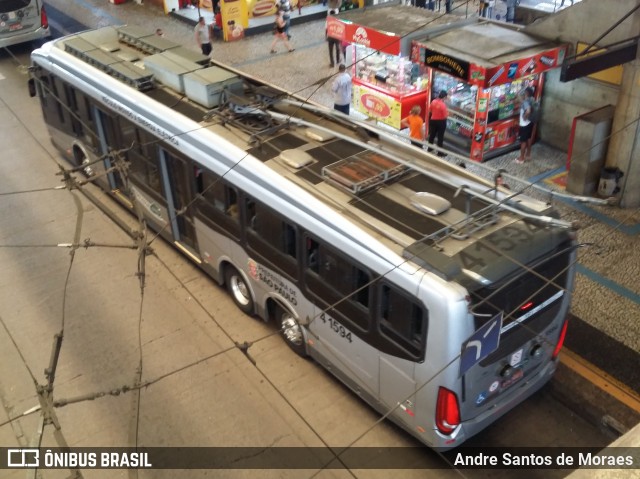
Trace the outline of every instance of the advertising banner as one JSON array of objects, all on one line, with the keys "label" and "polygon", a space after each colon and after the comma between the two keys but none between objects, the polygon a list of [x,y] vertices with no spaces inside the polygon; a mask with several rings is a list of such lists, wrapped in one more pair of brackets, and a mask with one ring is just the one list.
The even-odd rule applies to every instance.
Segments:
[{"label": "advertising banner", "polygon": [[220,0],[223,28],[223,37],[225,41],[235,41],[243,38],[245,30],[248,26],[248,9],[246,0]]},{"label": "advertising banner", "polygon": [[559,67],[563,62],[566,50],[566,46],[560,46],[537,54],[533,56],[514,60],[493,68],[487,69],[485,87],[490,87],[511,82],[517,79],[543,72]]},{"label": "advertising banner", "polygon": [[327,19],[327,32],[329,36],[345,42],[359,44],[388,54],[397,55],[401,54],[401,45],[400,43],[401,37],[393,34],[380,32],[374,29],[367,28],[356,24],[342,22],[335,17],[329,16]]},{"label": "advertising banner", "polygon": [[401,118],[401,103],[396,99],[361,85],[353,85],[353,105],[356,110],[370,117],[382,122],[395,128],[399,128]]}]

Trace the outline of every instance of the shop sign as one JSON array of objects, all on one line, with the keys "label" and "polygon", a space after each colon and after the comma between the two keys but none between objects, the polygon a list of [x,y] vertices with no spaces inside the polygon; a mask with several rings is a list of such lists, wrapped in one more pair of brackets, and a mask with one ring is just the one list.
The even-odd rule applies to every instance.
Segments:
[{"label": "shop sign", "polygon": [[346,25],[337,19],[331,16],[327,17],[327,35],[332,38],[334,38],[343,41],[345,40],[346,30]]},{"label": "shop sign", "polygon": [[344,23],[334,17],[330,16],[327,19],[327,33],[330,37],[351,43],[359,44],[388,54],[397,55],[401,53],[400,37],[393,34],[384,33],[355,24],[348,23]]},{"label": "shop sign", "polygon": [[434,68],[447,73],[451,75],[462,79],[467,80],[469,76],[469,71],[470,65],[468,62],[425,48],[425,60],[424,62],[427,67]]},{"label": "shop sign", "polygon": [[487,70],[487,87],[513,82],[515,80],[532,75],[541,73],[560,66],[563,61],[566,47],[562,46],[551,49],[537,54],[533,56],[515,60]]}]

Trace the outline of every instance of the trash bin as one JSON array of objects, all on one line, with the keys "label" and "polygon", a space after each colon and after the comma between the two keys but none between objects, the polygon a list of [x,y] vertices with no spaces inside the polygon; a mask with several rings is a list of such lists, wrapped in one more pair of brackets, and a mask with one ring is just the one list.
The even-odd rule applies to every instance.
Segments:
[{"label": "trash bin", "polygon": [[613,167],[606,167],[601,170],[601,174],[599,183],[598,192],[599,195],[605,197],[609,197],[614,195],[618,193],[619,191],[618,183],[620,179],[624,174],[619,168]]}]

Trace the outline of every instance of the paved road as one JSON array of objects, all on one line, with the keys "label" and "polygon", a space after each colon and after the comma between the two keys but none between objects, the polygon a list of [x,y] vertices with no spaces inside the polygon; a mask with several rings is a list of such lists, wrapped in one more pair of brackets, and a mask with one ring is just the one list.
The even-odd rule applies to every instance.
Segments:
[{"label": "paved road", "polygon": [[[144,297],[141,293],[137,252],[130,238],[77,192],[55,189],[60,183],[58,156],[48,140],[37,100],[26,97],[25,70],[10,57],[0,53],[0,140],[5,147],[0,165],[0,264],[0,385],[0,443],[24,446],[38,444],[39,412],[5,423],[38,405],[34,383],[45,384],[44,370],[49,366],[54,335],[64,332],[52,393],[59,406],[54,411],[61,428],[57,438],[51,425],[45,427],[41,445],[58,446],[60,437],[72,446],[347,446],[398,446],[417,445],[408,435],[383,420],[315,363],[300,359],[285,346],[272,327],[239,313],[224,291],[161,240],[154,242],[155,255],[146,258]],[[477,438],[478,444],[501,446],[531,445],[604,446],[611,438],[556,401],[549,387]],[[140,478],[254,477],[257,471],[140,471]],[[326,470],[317,477],[388,477],[389,471],[352,471]],[[312,477],[316,471],[260,470],[259,477]],[[456,471],[403,471],[403,477],[460,477]],[[82,471],[86,478],[117,478],[132,477],[124,471]],[[436,469],[446,465],[435,452],[425,450],[423,457]],[[118,215],[135,228],[134,218],[109,202]],[[67,471],[44,471],[44,479],[66,477]],[[87,240],[92,243],[73,251],[64,244]],[[17,50],[17,60],[25,65],[29,49]],[[520,477],[512,471],[495,471],[499,477]],[[464,471],[469,478],[484,477],[483,471]],[[235,345],[252,342],[247,356]],[[149,384],[140,391],[130,390],[138,381]],[[563,477],[565,471],[552,471],[546,477]],[[3,477],[25,477],[21,471]]]}]

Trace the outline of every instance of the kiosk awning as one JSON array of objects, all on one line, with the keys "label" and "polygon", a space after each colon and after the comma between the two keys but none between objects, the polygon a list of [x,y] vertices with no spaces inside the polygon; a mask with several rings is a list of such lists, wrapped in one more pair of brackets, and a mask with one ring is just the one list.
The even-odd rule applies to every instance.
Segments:
[{"label": "kiosk awning", "polygon": [[395,55],[410,55],[411,40],[421,37],[431,32],[435,33],[454,25],[463,25],[476,20],[468,20],[452,15],[442,15],[425,9],[395,4],[391,6],[370,7],[342,12],[334,16],[329,16],[327,20],[327,34],[331,37],[350,43],[360,44],[385,53]]},{"label": "kiosk awning", "polygon": [[430,67],[447,72],[468,82],[485,88],[510,82],[522,77],[543,72],[561,66],[568,45],[555,43],[526,34],[511,27],[489,22],[480,22],[451,29],[415,42],[420,49],[420,60]]}]

